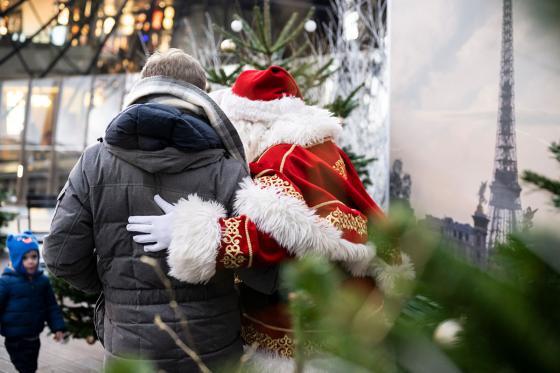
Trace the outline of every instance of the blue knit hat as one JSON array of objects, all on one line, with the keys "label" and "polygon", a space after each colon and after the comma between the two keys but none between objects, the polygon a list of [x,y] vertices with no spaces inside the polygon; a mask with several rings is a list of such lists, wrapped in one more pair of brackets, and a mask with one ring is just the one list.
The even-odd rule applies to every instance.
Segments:
[{"label": "blue knit hat", "polygon": [[26,253],[33,250],[37,251],[38,256],[39,254],[39,246],[38,241],[35,235],[33,235],[31,231],[26,231],[22,233],[14,235],[10,234],[7,239],[7,246],[9,250],[10,259],[14,270],[21,274],[27,274],[27,273],[23,265],[23,258]]}]

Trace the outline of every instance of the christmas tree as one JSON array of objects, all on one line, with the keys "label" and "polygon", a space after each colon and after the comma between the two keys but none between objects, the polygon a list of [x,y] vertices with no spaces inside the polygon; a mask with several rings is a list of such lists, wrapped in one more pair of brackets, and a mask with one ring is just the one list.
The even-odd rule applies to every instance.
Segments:
[{"label": "christmas tree", "polygon": [[89,344],[93,344],[98,339],[94,328],[93,317],[95,309],[95,305],[98,295],[87,294],[74,288],[63,280],[51,275],[49,278],[65,320],[68,332],[72,338],[76,338],[85,339]]},{"label": "christmas tree", "polygon": [[[220,43],[221,59],[229,65],[228,73],[223,63],[210,65],[207,69],[208,80],[212,83],[224,86],[231,86],[239,74],[246,68],[266,69],[269,65],[278,65],[283,67],[294,76],[306,101],[311,104],[316,104],[317,92],[336,71],[333,58],[329,56],[318,58],[315,52],[317,48],[305,33],[315,32],[317,26],[312,19],[314,12],[312,7],[303,18],[296,12],[292,14],[288,20],[278,32],[274,32],[271,20],[270,0],[265,0],[262,7],[255,5],[250,22],[237,13],[235,19],[232,23],[232,32],[220,26],[213,25],[224,38]],[[364,86],[363,82],[357,86],[346,96],[336,95],[333,101],[323,106],[344,121],[359,104],[356,95]],[[347,153],[366,187],[373,184],[367,169],[368,165],[376,159],[358,154],[346,145],[343,150]]]}]

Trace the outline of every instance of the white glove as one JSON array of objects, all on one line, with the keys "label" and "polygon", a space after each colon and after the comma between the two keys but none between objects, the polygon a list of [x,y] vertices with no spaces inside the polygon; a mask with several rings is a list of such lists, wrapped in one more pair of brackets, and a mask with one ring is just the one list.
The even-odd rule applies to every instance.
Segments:
[{"label": "white glove", "polygon": [[128,220],[129,224],[125,228],[130,232],[139,232],[144,234],[133,236],[133,240],[140,244],[144,244],[151,243],[151,245],[145,245],[143,249],[147,252],[156,252],[167,249],[170,245],[172,238],[173,217],[175,206],[167,202],[158,195],[154,195],[154,200],[158,206],[162,209],[165,214],[157,216],[130,216]]}]

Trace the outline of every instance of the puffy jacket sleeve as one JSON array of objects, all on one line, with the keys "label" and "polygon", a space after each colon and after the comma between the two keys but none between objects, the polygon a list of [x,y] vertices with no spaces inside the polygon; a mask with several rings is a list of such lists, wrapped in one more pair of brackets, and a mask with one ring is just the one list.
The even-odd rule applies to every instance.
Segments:
[{"label": "puffy jacket sleeve", "polygon": [[85,292],[94,293],[101,291],[102,286],[97,273],[97,258],[94,250],[95,246],[93,230],[93,220],[89,200],[89,185],[83,169],[83,162],[84,156],[82,156],[73,169],[63,190],[60,194],[51,225],[49,235],[45,237],[43,253],[46,265],[50,273],[55,276],[63,279],[76,288]]},{"label": "puffy jacket sleeve", "polygon": [[5,282],[3,278],[0,278],[0,315],[3,311],[5,306],[8,299],[8,290]]},{"label": "puffy jacket sleeve", "polygon": [[50,282],[46,279],[47,284],[46,299],[45,298],[47,309],[47,322],[52,332],[62,331],[66,330],[65,324],[61,310],[57,302]]}]

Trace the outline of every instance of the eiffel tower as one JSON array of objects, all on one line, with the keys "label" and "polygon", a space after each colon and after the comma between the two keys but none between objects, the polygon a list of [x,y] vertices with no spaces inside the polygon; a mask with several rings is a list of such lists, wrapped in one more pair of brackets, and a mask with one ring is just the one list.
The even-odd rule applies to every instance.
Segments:
[{"label": "eiffel tower", "polygon": [[488,236],[488,250],[492,250],[497,243],[504,242],[508,234],[518,229],[521,216],[521,203],[520,198],[521,188],[518,182],[515,127],[514,94],[514,73],[513,40],[512,0],[503,0],[502,38],[501,49],[500,92],[493,178],[490,188],[491,192],[490,204],[490,228]]}]

